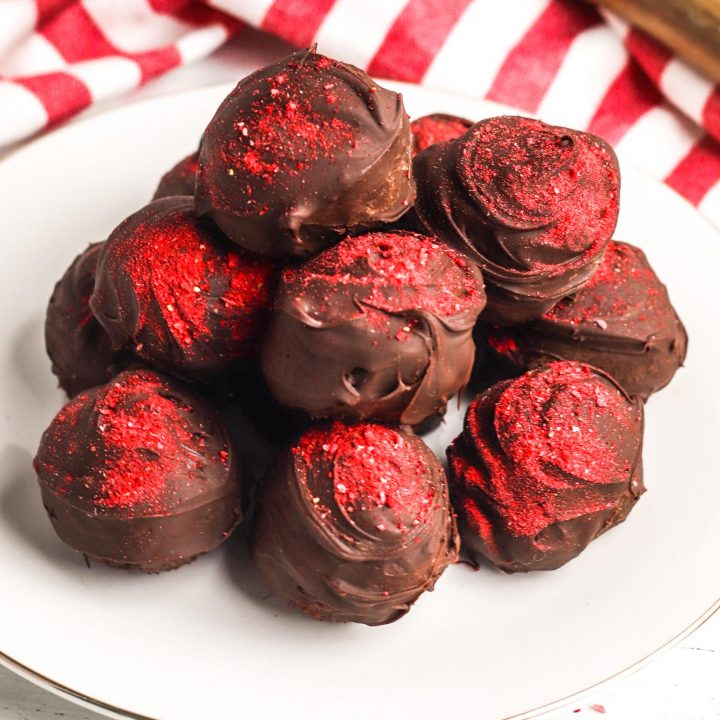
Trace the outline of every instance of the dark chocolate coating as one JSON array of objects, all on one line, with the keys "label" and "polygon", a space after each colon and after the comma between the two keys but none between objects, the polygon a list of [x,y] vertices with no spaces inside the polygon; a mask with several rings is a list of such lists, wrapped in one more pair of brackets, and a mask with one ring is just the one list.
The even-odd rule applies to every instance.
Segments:
[{"label": "dark chocolate coating", "polygon": [[266,259],[255,256],[226,241],[212,223],[195,215],[193,200],[190,196],[173,196],[154,201],[126,219],[111,233],[100,254],[95,287],[90,303],[93,313],[108,333],[115,348],[128,348],[153,365],[182,378],[204,382],[213,381],[220,373],[230,373],[255,354],[269,313],[275,276],[274,268]]},{"label": "dark chocolate coating", "polygon": [[564,299],[542,317],[524,326],[491,332],[490,340],[500,354],[522,369],[553,360],[575,360],[593,365],[606,371],[616,379],[628,393],[645,399],[668,384],[685,359],[688,339],[685,329],[670,301],[667,290],[655,274],[641,250],[628,244],[611,240],[599,268],[589,281],[576,295]]},{"label": "dark chocolate coating", "polygon": [[[543,366],[515,380],[503,380],[478,395],[468,409],[462,434],[448,447],[450,494],[457,517],[464,552],[476,562],[484,558],[507,573],[557,569],[578,555],[596,537],[624,520],[644,490],[642,468],[643,408],[641,401],[629,397],[607,373],[579,363],[562,362]],[[508,416],[507,407],[514,402],[508,395],[520,392],[519,412]]]},{"label": "dark chocolate coating", "polygon": [[418,189],[414,211],[426,230],[477,261],[487,284],[488,304],[484,314],[484,320],[508,326],[541,316],[563,297],[578,290],[592,274],[615,227],[618,215],[620,175],[616,156],[608,144],[597,136],[520,117],[508,116],[481,121],[455,140],[432,145],[413,159],[413,170]]},{"label": "dark chocolate coating", "polygon": [[[339,417],[351,420],[375,419],[413,425],[444,411],[448,400],[467,383],[474,355],[472,327],[485,302],[481,274],[475,265],[429,238],[409,233],[373,233],[346,239],[300,267],[284,272],[276,297],[275,306],[261,353],[262,368],[269,387],[281,404],[305,410],[313,417]],[[423,255],[413,262],[413,252]]]},{"label": "dark chocolate coating", "polygon": [[272,257],[300,257],[315,254],[348,231],[397,220],[414,200],[415,188],[410,171],[411,139],[408,120],[400,95],[378,86],[366,73],[354,67],[304,49],[243,79],[224,101],[205,131],[201,145],[195,202],[200,215],[209,215],[234,242],[256,253]]},{"label": "dark chocolate coating", "polygon": [[195,181],[198,165],[199,149],[181,160],[166,173],[162,177],[153,196],[153,200],[178,195],[193,196],[195,191]]},{"label": "dark chocolate coating", "polygon": [[448,114],[436,113],[423,116],[412,121],[410,126],[413,137],[413,156],[436,143],[454,139],[465,133],[474,123],[464,118]]},{"label": "dark chocolate coating", "polygon": [[[430,590],[446,567],[457,559],[458,540],[443,469],[428,447],[414,434],[377,425],[347,426],[337,421],[329,428],[313,429],[281,456],[261,485],[251,537],[251,556],[270,590],[317,620],[381,625],[401,618],[423,591]],[[365,494],[354,494],[353,479],[371,486]],[[379,476],[388,467],[392,475],[390,479]],[[387,495],[377,487],[387,487]],[[414,515],[421,508],[420,520]]]},{"label": "dark chocolate coating", "polygon": [[71,397],[88,388],[108,381],[112,376],[114,366],[122,361],[117,352],[113,349],[109,336],[91,313],[88,303],[94,287],[97,261],[103,243],[94,243],[78,256],[55,286],[47,308],[45,323],[45,340],[47,353],[52,362],[52,371],[57,376],[60,387]]},{"label": "dark chocolate coating", "polygon": [[267,385],[258,358],[255,358],[232,376],[231,383],[233,394],[245,414],[261,436],[278,448],[284,448],[298,437],[311,423],[310,417],[303,411],[281,405],[274,397]]},{"label": "dark chocolate coating", "polygon": [[81,392],[60,411],[42,437],[34,462],[45,507],[59,537],[71,547],[91,558],[125,569],[152,572],[173,569],[218,546],[242,520],[240,463],[232,448],[226,428],[214,408],[188,388],[150,370],[138,369],[121,372],[109,384]]},{"label": "dark chocolate coating", "polygon": [[495,346],[496,341],[500,342],[512,331],[509,329],[485,323],[480,318],[473,329],[473,338],[476,350],[472,373],[468,385],[477,393],[486,389],[497,382],[517,377],[528,369],[524,367],[520,368],[516,361],[511,361],[504,352],[499,352],[499,347]]}]

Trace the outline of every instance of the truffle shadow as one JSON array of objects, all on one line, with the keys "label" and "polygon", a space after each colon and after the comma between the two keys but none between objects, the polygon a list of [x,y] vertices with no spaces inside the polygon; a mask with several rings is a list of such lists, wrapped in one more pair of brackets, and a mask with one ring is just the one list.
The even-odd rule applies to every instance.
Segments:
[{"label": "truffle shadow", "polygon": [[233,584],[250,602],[275,616],[280,615],[302,622],[312,622],[310,618],[305,618],[299,611],[295,610],[282,600],[272,595],[263,584],[250,558],[248,541],[252,520],[250,511],[241,527],[224,545],[224,560],[227,572]]},{"label": "truffle shadow", "polygon": [[32,397],[40,402],[44,402],[48,386],[53,383],[54,376],[49,373],[50,363],[46,356],[43,332],[44,318],[35,316],[20,325],[10,350],[11,361],[13,370],[17,373],[17,377],[22,381],[24,398]]},{"label": "truffle shadow", "polygon": [[0,521],[14,532],[20,542],[31,551],[38,552],[54,563],[76,566],[83,564],[82,556],[63,545],[55,535],[44,510],[32,465],[32,457],[28,450],[17,445],[9,444],[0,451],[0,465],[3,469],[4,479],[0,487]]}]

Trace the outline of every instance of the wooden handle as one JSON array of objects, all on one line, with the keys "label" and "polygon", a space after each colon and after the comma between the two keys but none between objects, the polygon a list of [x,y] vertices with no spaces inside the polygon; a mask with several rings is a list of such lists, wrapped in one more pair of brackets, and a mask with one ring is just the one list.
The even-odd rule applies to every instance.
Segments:
[{"label": "wooden handle", "polygon": [[720,0],[590,0],[596,4],[605,6],[632,24],[640,28],[667,46],[684,59],[714,80],[720,83]]}]

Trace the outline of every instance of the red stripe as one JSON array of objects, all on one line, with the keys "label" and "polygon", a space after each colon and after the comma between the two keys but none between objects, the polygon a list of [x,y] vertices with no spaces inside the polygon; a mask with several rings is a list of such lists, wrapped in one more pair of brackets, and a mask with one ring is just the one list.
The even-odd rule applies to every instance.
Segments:
[{"label": "red stripe", "polygon": [[720,140],[720,90],[717,85],[704,105],[702,116],[703,125],[716,139]]},{"label": "red stripe", "polygon": [[227,30],[228,36],[232,36],[236,34],[247,25],[240,20],[231,16],[226,13],[199,2],[193,2],[185,7],[180,9],[172,14],[179,20],[198,26],[205,26],[213,24],[220,24]]},{"label": "red stripe", "polygon": [[[387,33],[381,46],[368,66],[368,73],[375,75],[412,82],[420,82],[453,28],[457,23],[471,0],[410,0],[398,16]],[[468,49],[469,61],[471,61],[471,50]]]},{"label": "red stripe", "polygon": [[40,31],[56,48],[65,60],[72,63],[106,57],[120,57],[132,59],[138,64],[141,72],[141,84],[181,64],[181,56],[174,45],[137,53],[128,53],[117,48],[106,38],[91,16],[81,4],[76,4],[51,19]]},{"label": "red stripe", "polygon": [[641,31],[632,28],[625,41],[626,46],[629,51],[638,62],[648,76],[658,85],[663,71],[672,57],[672,53],[666,48],[655,41]]},{"label": "red stripe", "polygon": [[48,125],[53,125],[62,121],[91,105],[91,96],[86,86],[79,80],[65,73],[57,72],[17,79],[13,81],[34,93],[43,105],[48,115]]},{"label": "red stripe", "polygon": [[192,0],[148,0],[148,4],[156,13],[163,14],[174,14],[186,7]]},{"label": "red stripe", "polygon": [[588,131],[602,137],[612,144],[617,143],[637,120],[649,110],[662,102],[662,95],[632,58],[617,76],[608,89],[589,124]]},{"label": "red stripe", "polygon": [[692,203],[697,205],[709,190],[720,178],[720,145],[710,136],[704,135],[693,147],[667,178],[665,182]]},{"label": "red stripe", "polygon": [[71,63],[115,55],[117,51],[101,32],[92,18],[81,4],[76,3],[55,16],[44,25],[40,32],[48,41],[52,43],[65,60]]},{"label": "red stripe", "polygon": [[309,45],[321,24],[333,6],[335,0],[275,0],[265,16],[261,28],[278,35],[290,43],[300,47]]},{"label": "red stripe", "polygon": [[152,79],[180,65],[182,60],[180,54],[174,45],[126,56],[133,60],[139,65],[141,72],[141,85]]},{"label": "red stripe", "polygon": [[530,112],[536,111],[558,71],[573,41],[584,31],[602,22],[598,14],[591,6],[564,0],[553,0],[507,56],[487,95],[490,100],[514,105]]},{"label": "red stripe", "polygon": [[35,0],[36,4],[36,27],[47,21],[61,10],[66,7],[73,4],[78,0]]},{"label": "red stripe", "polygon": [[170,15],[179,20],[198,26],[206,26],[213,23],[222,25],[227,30],[229,35],[237,32],[245,25],[241,21],[217,9],[210,7],[204,3],[191,0],[148,0],[149,5],[156,13]]}]

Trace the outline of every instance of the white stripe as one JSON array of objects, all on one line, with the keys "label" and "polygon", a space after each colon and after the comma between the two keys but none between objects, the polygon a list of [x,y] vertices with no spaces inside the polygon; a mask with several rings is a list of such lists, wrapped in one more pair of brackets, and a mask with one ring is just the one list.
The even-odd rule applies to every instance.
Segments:
[{"label": "white stripe", "polygon": [[228,32],[225,27],[216,23],[203,28],[195,30],[181,37],[176,43],[176,47],[181,57],[183,63],[187,63],[208,55],[223,44],[228,39]]},{"label": "white stripe", "polygon": [[406,4],[408,0],[366,0],[362,2],[355,0],[338,0],[323,21],[315,37],[320,52],[354,64],[362,68],[366,68],[382,44],[387,32]]},{"label": "white stripe", "polygon": [[0,73],[9,76],[17,77],[52,72],[64,69],[67,63],[52,43],[39,33],[31,33],[19,47],[4,60],[0,61]]},{"label": "white stripe", "polygon": [[21,41],[25,37],[33,30],[36,20],[36,3],[32,0],[0,0],[0,58],[7,57]]},{"label": "white stripe", "polygon": [[586,129],[610,86],[627,62],[627,51],[614,33],[605,26],[599,26],[588,29],[577,36],[570,46],[556,75],[540,105],[537,115],[543,120],[553,123],[581,129]]},{"label": "white stripe", "polygon": [[207,4],[223,11],[234,17],[239,18],[256,27],[261,25],[270,7],[273,3],[273,0],[206,0]]},{"label": "white stripe", "polygon": [[702,134],[702,130],[689,120],[674,111],[667,104],[650,110],[640,117],[616,145],[617,153],[653,176],[659,178],[665,178],[685,156]]},{"label": "white stripe", "polygon": [[672,102],[694,120],[701,124],[703,117],[703,109],[714,88],[713,84],[699,73],[680,60],[673,58],[666,66],[660,78],[661,89]]},{"label": "white stripe", "polygon": [[716,182],[710,189],[699,203],[698,208],[716,227],[720,228],[720,182]]},{"label": "white stripe", "polygon": [[24,138],[43,128],[47,122],[47,114],[42,104],[34,94],[25,88],[15,84],[0,81],[0,108],[12,108],[10,112],[0,112],[0,146],[11,143]]},{"label": "white stripe", "polygon": [[475,0],[466,10],[452,30],[443,46],[434,59],[423,80],[424,85],[474,96],[481,96],[487,93],[508,53],[519,41],[548,5],[548,0],[514,0],[510,2],[490,2],[486,0]]},{"label": "white stripe", "polygon": [[129,59],[117,57],[108,57],[73,64],[67,67],[66,72],[81,80],[87,87],[94,102],[121,94],[138,87],[141,81],[141,72],[137,63]]},{"label": "white stripe", "polygon": [[128,53],[133,53],[156,49],[162,46],[171,44],[187,33],[195,29],[193,25],[179,21],[168,15],[156,13],[146,0],[83,0],[83,5],[103,34],[116,48]]}]

